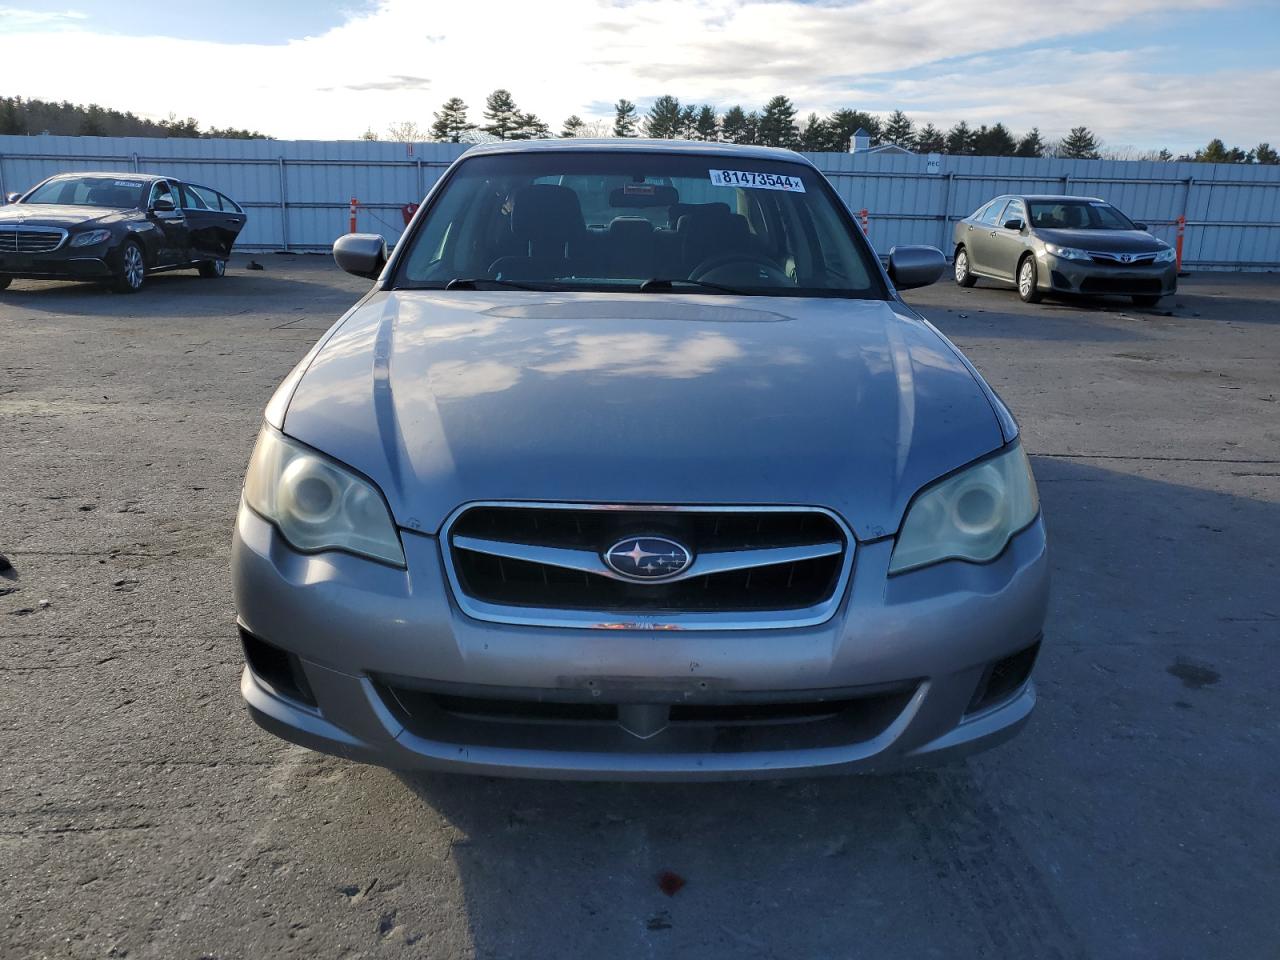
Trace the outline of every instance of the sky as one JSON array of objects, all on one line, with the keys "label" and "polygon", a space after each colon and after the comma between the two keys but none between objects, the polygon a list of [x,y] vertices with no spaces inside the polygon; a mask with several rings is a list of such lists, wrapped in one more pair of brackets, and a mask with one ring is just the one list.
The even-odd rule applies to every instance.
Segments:
[{"label": "sky", "polygon": [[224,0],[206,7],[145,0],[65,0],[55,3],[0,0],[0,94],[99,104],[153,118],[194,116],[205,126],[248,127],[282,139],[347,139],[406,120],[425,128],[445,98],[461,96],[479,122],[485,96],[497,86],[511,90],[519,106],[558,128],[568,115],[612,120],[612,102],[624,96],[644,109],[657,95],[672,94],[682,101],[757,108],[778,92],[789,96],[803,115],[846,107],[882,114],[901,108],[918,123],[1005,123],[1018,134],[1036,125],[1051,140],[1084,123],[1113,149],[1186,151],[1219,136],[1230,145],[1280,144],[1280,0],[638,0],[345,0]]}]

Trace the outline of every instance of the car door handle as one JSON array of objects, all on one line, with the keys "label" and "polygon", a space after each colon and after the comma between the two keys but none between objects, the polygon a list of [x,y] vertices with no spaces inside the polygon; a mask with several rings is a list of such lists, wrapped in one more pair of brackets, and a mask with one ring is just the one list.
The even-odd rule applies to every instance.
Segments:
[{"label": "car door handle", "polygon": [[997,237],[998,233],[997,231],[991,231],[989,235],[989,236],[993,238]]}]

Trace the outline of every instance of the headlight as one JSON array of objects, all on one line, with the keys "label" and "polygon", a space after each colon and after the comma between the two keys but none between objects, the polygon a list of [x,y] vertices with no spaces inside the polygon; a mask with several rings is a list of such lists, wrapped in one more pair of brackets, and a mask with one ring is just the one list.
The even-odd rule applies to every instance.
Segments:
[{"label": "headlight", "polygon": [[1013,535],[1031,524],[1039,511],[1038,494],[1028,459],[1019,443],[1005,452],[980,462],[925,489],[910,505],[888,567],[891,574],[949,559],[985,562],[999,556]]},{"label": "headlight", "polygon": [[366,480],[320,454],[289,439],[267,426],[259,434],[245,479],[243,497],[249,507],[274,524],[288,542],[301,551],[343,550],[403,567],[405,563],[403,548],[381,492]]},{"label": "headlight", "polygon": [[98,229],[78,234],[72,240],[69,246],[76,247],[80,247],[91,246],[105,241],[110,238],[110,231],[105,229]]},{"label": "headlight", "polygon": [[1176,259],[1176,250],[1171,247],[1165,247],[1156,254],[1154,262],[1162,263],[1167,262],[1174,262]]},{"label": "headlight", "polygon": [[1091,259],[1090,253],[1082,249],[1076,248],[1065,247],[1050,243],[1045,243],[1045,249],[1049,254],[1063,259],[1072,260],[1087,260]]}]

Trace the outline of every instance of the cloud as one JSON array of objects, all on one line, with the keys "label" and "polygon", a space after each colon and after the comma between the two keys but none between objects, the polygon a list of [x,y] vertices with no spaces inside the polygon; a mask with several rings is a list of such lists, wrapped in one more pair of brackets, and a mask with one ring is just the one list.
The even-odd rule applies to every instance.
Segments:
[{"label": "cloud", "polygon": [[87,15],[73,10],[57,11],[44,11],[6,6],[0,6],[0,33],[36,28],[47,29],[76,24],[87,19]]},{"label": "cloud", "polygon": [[[824,0],[560,0],[552,6],[509,0],[451,4],[385,0],[324,34],[277,44],[225,44],[168,38],[162,41],[170,62],[233,64],[215,85],[198,72],[175,71],[160,85],[137,85],[125,74],[97,70],[105,43],[115,59],[145,61],[154,56],[157,38],[100,34],[72,15],[34,14],[7,24],[6,71],[11,94],[81,101],[88,99],[154,116],[194,115],[208,125],[258,128],[279,137],[342,138],[410,119],[425,128],[445,97],[461,96],[479,121],[485,95],[498,86],[511,89],[521,109],[535,112],[555,128],[568,114],[612,118],[608,105],[621,96],[643,105],[667,92],[690,102],[757,107],[776,93],[786,93],[804,113],[848,106],[884,113],[899,106],[917,118],[947,125],[963,117],[975,124],[999,119],[1019,129],[1035,123],[1049,136],[1085,122],[1108,140],[1182,149],[1217,135],[1236,142],[1279,141],[1280,95],[1271,70],[1251,84],[1242,70],[1161,73],[1148,68],[1156,59],[1077,51],[1089,38],[1140,35],[1142,25],[1159,26],[1175,11],[1211,10],[1228,0],[1075,0],[1067,17],[1057,4],[1015,0]],[[60,69],[48,71],[46,35],[57,32]]]}]

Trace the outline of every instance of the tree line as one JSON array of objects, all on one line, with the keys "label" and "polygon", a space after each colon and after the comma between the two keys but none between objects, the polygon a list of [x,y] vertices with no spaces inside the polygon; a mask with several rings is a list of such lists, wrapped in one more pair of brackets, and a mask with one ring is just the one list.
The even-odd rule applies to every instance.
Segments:
[{"label": "tree line", "polygon": [[[584,120],[576,114],[566,118],[555,137],[647,137],[661,139],[682,139],[784,147],[809,152],[849,152],[854,133],[864,129],[872,146],[891,144],[919,153],[990,156],[1137,159],[1163,161],[1176,160],[1276,164],[1280,158],[1267,142],[1252,149],[1229,148],[1218,138],[1193,153],[1176,156],[1167,149],[1141,152],[1108,150],[1088,126],[1076,126],[1060,140],[1046,140],[1036,126],[1018,136],[1001,122],[973,127],[962,119],[945,131],[930,123],[919,125],[900,109],[884,117],[850,108],[841,108],[824,117],[812,112],[802,120],[788,96],[774,96],[759,110],[733,105],[720,112],[710,105],[682,102],[672,94],[657,97],[644,115],[626,98],[614,103],[614,122]],[[388,130],[388,139],[461,142],[474,130],[502,139],[521,140],[553,136],[551,126],[535,115],[519,109],[510,91],[499,88],[486,98],[482,123],[470,122],[468,105],[459,97],[450,97],[434,115],[434,122],[425,130],[410,122],[395,124]],[[367,130],[364,139],[379,139],[375,131]]]},{"label": "tree line", "polygon": [[0,134],[23,135],[53,134],[60,135],[248,139],[269,139],[263,133],[243,129],[211,127],[202,131],[199,122],[193,118],[180,119],[171,113],[167,119],[154,121],[139,117],[131,112],[123,112],[93,104],[85,105],[16,97],[0,97]]}]

